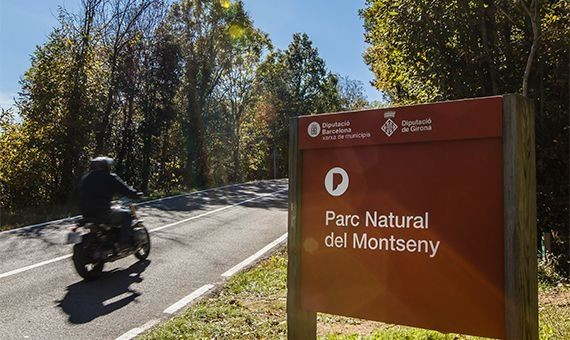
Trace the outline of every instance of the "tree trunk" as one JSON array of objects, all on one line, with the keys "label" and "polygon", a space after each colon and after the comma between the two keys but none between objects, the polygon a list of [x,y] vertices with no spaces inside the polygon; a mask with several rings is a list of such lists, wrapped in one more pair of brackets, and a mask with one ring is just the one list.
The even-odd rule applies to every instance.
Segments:
[{"label": "tree trunk", "polygon": [[535,56],[537,52],[539,41],[540,36],[539,11],[539,7],[538,0],[532,0],[528,6],[527,5],[524,0],[520,0],[521,4],[528,16],[531,24],[532,34],[532,43],[530,51],[528,56],[526,65],[523,77],[522,92],[522,96],[528,96],[529,84],[528,86],[531,71]]},{"label": "tree trunk", "polygon": [[96,138],[95,155],[97,156],[107,154],[106,141],[110,135],[110,119],[114,97],[114,94],[116,90],[116,82],[115,80],[116,76],[117,60],[116,51],[114,51],[110,60],[111,66],[110,79],[110,83],[106,98],[105,107],[102,117],[101,121],[97,125],[96,133]]},{"label": "tree trunk", "polygon": [[125,113],[125,118],[123,122],[122,133],[122,139],[120,147],[117,154],[117,170],[116,170],[119,175],[124,176],[124,180],[130,181],[132,174],[127,172],[128,166],[125,166],[125,161],[126,161],[129,150],[132,150],[132,132],[130,128],[132,124],[133,109],[134,99],[134,93],[130,91],[128,102],[128,106]]},{"label": "tree trunk", "polygon": [[233,153],[233,179],[234,183],[238,183],[240,180],[240,170],[239,172],[240,164],[240,139],[239,132],[236,132],[237,135],[234,142],[235,143]]},{"label": "tree trunk", "polygon": [[479,23],[484,55],[485,65],[489,76],[491,93],[487,94],[495,95],[499,94],[497,76],[494,60],[494,48],[496,32],[495,17],[495,9],[492,1],[485,1],[487,8],[480,7],[480,14]]},{"label": "tree trunk", "polygon": [[194,186],[200,188],[207,184],[206,175],[204,140],[204,135],[202,117],[202,109],[200,105],[196,88],[193,83],[189,85],[188,92],[188,99],[189,101],[187,109],[188,120],[187,141],[187,161],[185,177],[185,184],[188,186]]},{"label": "tree trunk", "polygon": [[152,152],[151,136],[145,136],[143,143],[143,154],[141,184],[141,189],[144,193],[148,193],[148,187],[150,176],[150,166],[151,168],[150,156],[151,150]]},{"label": "tree trunk", "polygon": [[60,175],[61,177],[59,190],[57,196],[58,201],[65,202],[74,197],[76,193],[76,188],[81,174],[79,174],[79,163],[82,147],[87,144],[85,140],[87,132],[84,127],[85,108],[82,101],[84,97],[86,78],[85,68],[87,55],[90,45],[90,35],[96,10],[100,2],[96,0],[84,1],[84,14],[81,31],[81,42],[74,56],[72,76],[73,82],[72,89],[67,100],[67,116],[64,122],[65,128],[64,144]]},{"label": "tree trunk", "polygon": [[538,36],[534,36],[533,38],[533,42],[528,56],[524,74],[523,78],[522,93],[523,96],[528,97],[529,79],[532,68],[533,61],[537,50],[538,40]]}]

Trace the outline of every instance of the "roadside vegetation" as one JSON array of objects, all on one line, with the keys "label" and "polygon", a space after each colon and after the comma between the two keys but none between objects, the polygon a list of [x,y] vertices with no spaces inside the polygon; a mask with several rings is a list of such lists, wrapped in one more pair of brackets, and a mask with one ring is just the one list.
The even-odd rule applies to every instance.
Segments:
[{"label": "roadside vegetation", "polygon": [[45,219],[63,217],[76,212],[77,186],[81,177],[87,170],[90,157],[107,154],[115,159],[115,171],[126,181],[149,196],[161,192],[185,191],[258,179],[287,177],[288,117],[369,107],[362,83],[330,71],[307,34],[295,33],[284,51],[274,47],[269,36],[255,26],[241,1],[219,0],[83,0],[77,13],[68,12],[63,6],[58,13],[60,23],[49,35],[45,44],[37,47],[31,58],[31,66],[23,76],[15,111],[0,110],[0,223],[4,229]]},{"label": "roadside vegetation", "polygon": [[[56,204],[49,206],[41,206],[28,209],[27,208],[11,210],[0,212],[0,232],[47,221],[63,219],[79,215],[80,212],[76,204],[74,202],[66,204]],[[189,193],[196,190],[192,189],[183,191],[175,188],[168,190],[156,190],[143,197],[139,202],[162,198],[165,197],[178,195],[184,193]]]},{"label": "roadside vegetation", "polygon": [[[231,278],[220,290],[192,305],[177,317],[157,326],[141,336],[142,340],[167,339],[276,339],[286,338],[286,287],[287,263],[285,250],[281,250],[254,267]],[[319,313],[317,329],[319,339],[339,339],[428,340],[482,339],[482,338],[452,334],[443,334],[438,332],[362,320]],[[570,286],[560,281],[556,282],[541,280],[539,292],[539,316],[540,340],[562,340],[570,338]]]},{"label": "roadside vegetation", "polygon": [[[0,110],[0,224],[6,228],[71,214],[76,212],[77,186],[92,157],[105,154],[116,159],[115,171],[127,182],[147,194],[202,188],[250,180],[287,177],[288,141],[288,121],[291,117],[380,106],[367,100],[361,83],[330,70],[309,36],[304,32],[295,33],[284,50],[274,47],[270,36],[255,25],[242,0],[83,0],[76,14],[61,8],[58,12],[59,23],[31,56],[31,66],[21,77],[21,88],[14,111]],[[363,61],[374,73],[373,83],[391,106],[517,93],[534,99],[536,112],[537,236],[547,235],[548,251],[561,257],[555,270],[570,276],[569,166],[570,62],[570,2],[563,0],[471,0],[455,1],[399,0],[366,0],[360,12],[368,45]]]}]

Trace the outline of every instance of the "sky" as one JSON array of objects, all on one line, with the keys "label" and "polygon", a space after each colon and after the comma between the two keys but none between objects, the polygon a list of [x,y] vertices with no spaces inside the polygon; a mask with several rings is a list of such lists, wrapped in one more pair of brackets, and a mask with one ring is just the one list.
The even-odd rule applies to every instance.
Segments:
[{"label": "sky", "polygon": [[[297,32],[306,32],[330,71],[363,83],[368,100],[382,100],[382,94],[369,84],[375,78],[363,60],[362,55],[366,47],[361,19],[358,15],[358,10],[364,7],[365,0],[244,0],[245,8],[254,22],[255,26],[268,33],[276,48],[285,49],[292,40],[292,35]],[[72,12],[77,12],[81,0],[0,0],[0,107],[5,108],[11,107],[20,89],[19,80],[30,66],[30,57],[37,46],[45,43],[49,34],[58,24],[57,20],[58,6],[62,6]]]}]

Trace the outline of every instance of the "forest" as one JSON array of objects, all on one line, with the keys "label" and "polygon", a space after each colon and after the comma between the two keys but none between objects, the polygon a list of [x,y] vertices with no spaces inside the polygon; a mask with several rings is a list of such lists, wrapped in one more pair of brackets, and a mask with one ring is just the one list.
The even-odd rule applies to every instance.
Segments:
[{"label": "forest", "polygon": [[570,73],[570,2],[561,0],[548,1],[532,0],[429,1],[425,0],[366,0],[366,7],[360,13],[364,21],[366,40],[370,45],[364,57],[376,76],[375,86],[386,93],[391,104],[419,103],[516,93],[529,97],[535,102],[538,241],[544,238],[544,249],[553,255],[558,268],[570,275],[570,244],[569,177]]},{"label": "forest", "polygon": [[184,0],[170,4],[160,0],[82,0],[82,13],[70,13],[60,8],[58,27],[51,32],[47,43],[37,48],[32,57],[32,65],[23,76],[17,106],[20,122],[14,122],[14,112],[4,111],[1,119],[0,198],[5,212],[70,202],[76,197],[78,181],[88,168],[89,160],[96,155],[109,155],[115,159],[115,170],[123,179],[146,193],[185,190],[242,181],[287,176],[287,149],[288,117],[360,108],[368,105],[361,83],[330,72],[306,33],[295,34],[285,51],[273,48],[269,36],[255,27],[241,2],[193,0]]},{"label": "forest", "polygon": [[569,199],[569,113],[570,5],[565,0],[467,0],[445,1],[410,0],[367,0],[359,14],[363,22],[368,48],[362,58],[376,76],[371,82],[386,96],[388,103],[368,103],[361,83],[328,69],[307,33],[296,33],[285,50],[274,48],[270,36],[255,26],[242,1],[218,0],[81,0],[81,10],[74,14],[60,8],[58,26],[51,32],[46,43],[34,50],[30,67],[23,76],[15,110],[0,111],[0,223],[17,225],[19,216],[42,210],[73,213],[79,179],[87,171],[90,158],[105,154],[115,159],[115,173],[148,195],[162,194],[259,179],[287,177],[288,117],[342,111],[514,93],[530,97],[536,104],[538,235],[547,235],[549,249],[561,258],[570,256]]}]

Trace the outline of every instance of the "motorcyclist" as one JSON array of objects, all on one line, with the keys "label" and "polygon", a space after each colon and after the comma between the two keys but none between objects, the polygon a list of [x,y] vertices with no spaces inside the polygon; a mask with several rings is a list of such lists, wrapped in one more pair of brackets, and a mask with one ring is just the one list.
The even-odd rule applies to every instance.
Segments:
[{"label": "motorcyclist", "polygon": [[111,206],[111,201],[114,195],[118,195],[125,196],[133,199],[138,198],[142,195],[124,182],[119,176],[111,172],[111,168],[113,163],[113,159],[106,157],[96,157],[90,161],[90,170],[81,180],[79,189],[80,193],[80,207],[82,215],[86,218],[92,218],[100,220],[105,223],[121,225],[118,248],[120,250],[129,247],[132,233],[132,216],[130,210]]}]

